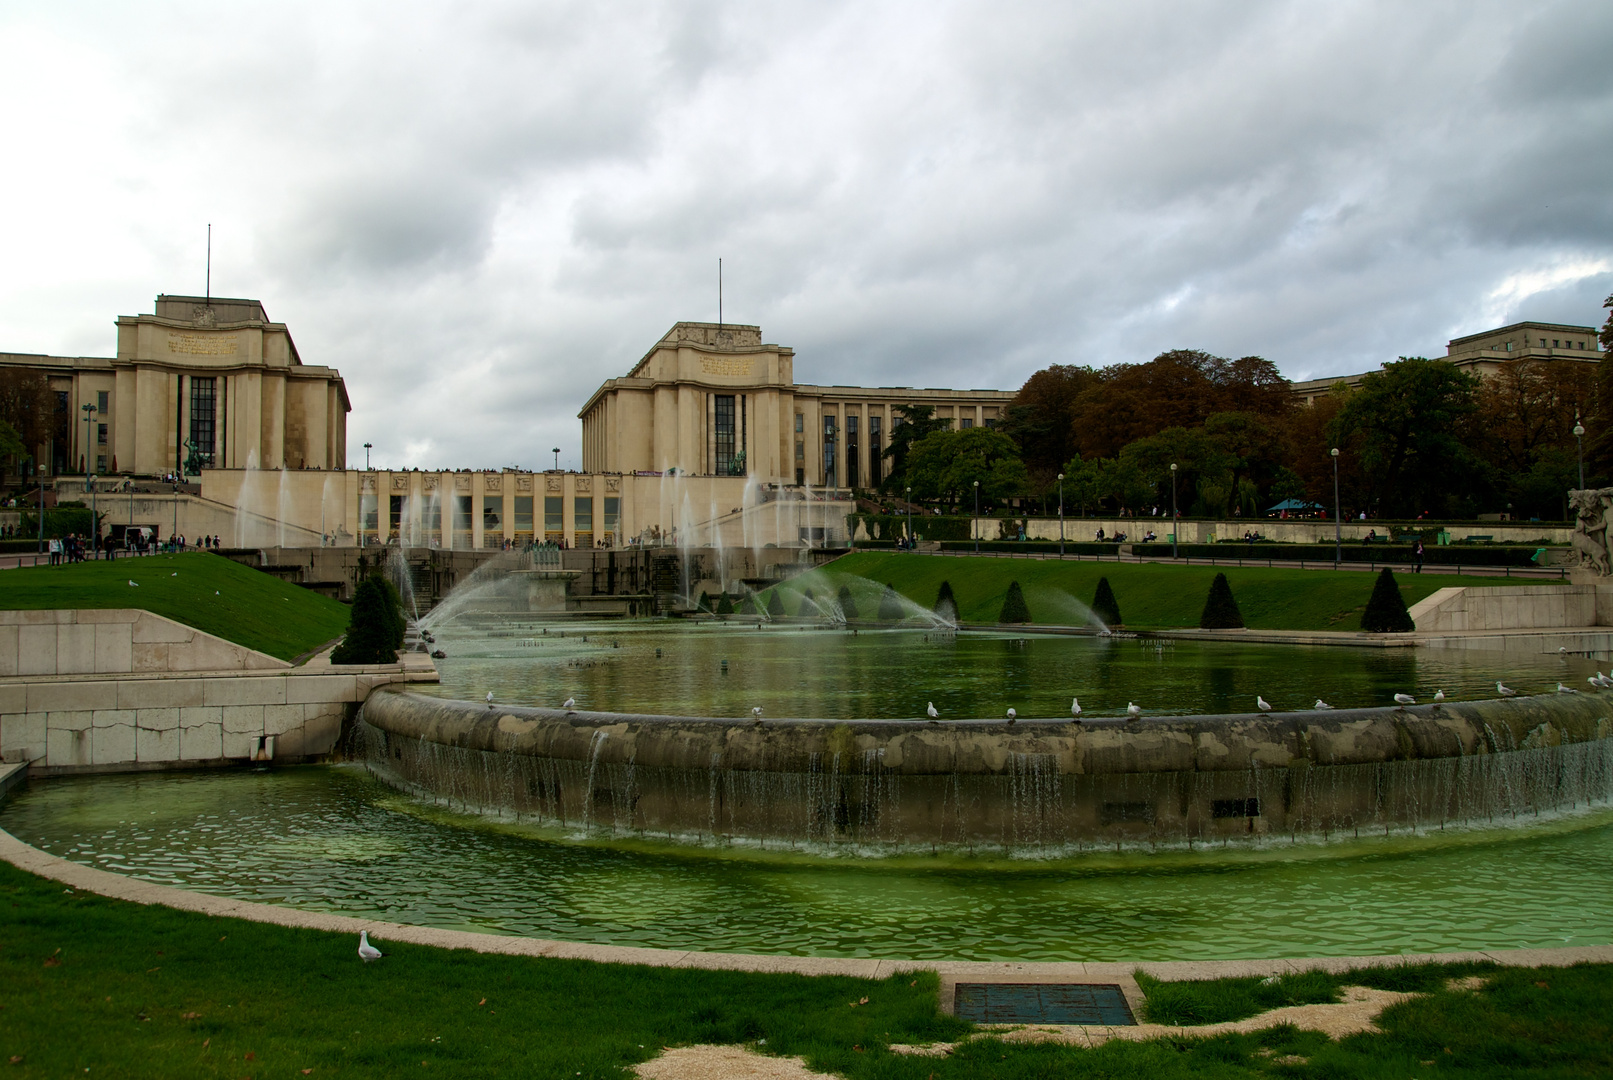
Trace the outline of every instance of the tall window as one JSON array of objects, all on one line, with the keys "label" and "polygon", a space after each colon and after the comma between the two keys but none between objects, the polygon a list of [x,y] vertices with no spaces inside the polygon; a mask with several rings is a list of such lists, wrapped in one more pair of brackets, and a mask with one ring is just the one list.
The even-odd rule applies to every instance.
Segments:
[{"label": "tall window", "polygon": [[592,496],[580,496],[574,498],[574,532],[591,534],[593,530],[593,501]]},{"label": "tall window", "polygon": [[825,414],[823,434],[823,481],[825,487],[836,487],[836,448],[837,418],[832,414]]},{"label": "tall window", "polygon": [[878,488],[882,480],[881,438],[882,432],[882,416],[870,416],[868,424],[870,471],[870,486]]},{"label": "tall window", "polygon": [[546,539],[551,541],[563,536],[563,498],[559,496],[544,496],[544,528]]},{"label": "tall window", "polygon": [[108,441],[108,425],[104,423],[100,423],[96,425],[97,429],[97,443],[102,446],[106,445]]},{"label": "tall window", "polygon": [[389,535],[401,537],[403,532],[403,527],[407,519],[408,509],[408,495],[391,495],[389,506]]},{"label": "tall window", "polygon": [[525,534],[529,540],[533,529],[533,519],[534,497],[517,495],[514,499],[514,531],[518,534]]},{"label": "tall window", "polygon": [[858,486],[859,458],[859,416],[848,414],[845,419],[846,439],[847,446],[844,465],[846,487],[854,488]]},{"label": "tall window", "polygon": [[603,532],[608,541],[614,544],[615,539],[619,532],[619,515],[620,497],[608,496],[604,498],[603,517]]},{"label": "tall window", "polygon": [[484,496],[482,516],[483,542],[484,548],[496,548],[501,546],[503,538],[503,496]]},{"label": "tall window", "polygon": [[215,446],[216,400],[215,395],[216,377],[192,376],[190,380],[191,395],[190,410],[190,442],[204,465],[211,466],[213,461]]},{"label": "tall window", "polygon": [[110,391],[97,391],[97,411],[103,415],[107,413],[109,409],[109,403]]},{"label": "tall window", "polygon": [[724,476],[731,475],[733,470],[735,449],[735,395],[715,395],[715,474]]}]

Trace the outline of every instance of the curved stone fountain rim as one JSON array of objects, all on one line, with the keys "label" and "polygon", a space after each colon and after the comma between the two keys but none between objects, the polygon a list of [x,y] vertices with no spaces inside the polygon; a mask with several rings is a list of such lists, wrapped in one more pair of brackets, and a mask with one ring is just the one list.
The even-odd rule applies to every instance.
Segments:
[{"label": "curved stone fountain rim", "polygon": [[1141,971],[1161,980],[1202,979],[1274,975],[1317,969],[1337,972],[1364,967],[1434,962],[1485,961],[1512,967],[1564,967],[1579,963],[1613,963],[1613,945],[1369,956],[1185,961],[1090,962],[947,961],[864,958],[830,958],[676,950],[573,942],[403,924],[232,899],[151,883],[84,865],[44,852],[0,829],[0,858],[26,872],[105,897],[212,916],[235,918],[293,928],[354,934],[367,930],[375,940],[488,953],[674,968],[846,976],[879,979],[902,972],[932,970],[943,976],[1010,977],[1021,979],[1115,980],[1128,978]]}]

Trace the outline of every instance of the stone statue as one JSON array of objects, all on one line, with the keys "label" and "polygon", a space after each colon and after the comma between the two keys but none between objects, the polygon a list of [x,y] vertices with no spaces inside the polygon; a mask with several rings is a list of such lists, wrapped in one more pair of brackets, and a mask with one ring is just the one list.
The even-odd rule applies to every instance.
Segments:
[{"label": "stone statue", "polygon": [[1605,577],[1613,573],[1613,558],[1609,552],[1610,527],[1613,523],[1613,488],[1574,490],[1569,491],[1570,504],[1576,512],[1576,521],[1571,543],[1581,567],[1590,569],[1598,576]]}]

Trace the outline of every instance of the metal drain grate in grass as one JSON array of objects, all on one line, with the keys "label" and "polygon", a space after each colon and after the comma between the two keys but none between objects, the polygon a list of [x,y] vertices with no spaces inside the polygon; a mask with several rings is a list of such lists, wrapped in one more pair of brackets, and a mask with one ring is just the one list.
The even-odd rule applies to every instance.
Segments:
[{"label": "metal drain grate in grass", "polygon": [[1026,1023],[1117,1026],[1136,1024],[1119,985],[1109,984],[958,983],[955,988],[954,1011],[959,1018],[982,1023]]}]

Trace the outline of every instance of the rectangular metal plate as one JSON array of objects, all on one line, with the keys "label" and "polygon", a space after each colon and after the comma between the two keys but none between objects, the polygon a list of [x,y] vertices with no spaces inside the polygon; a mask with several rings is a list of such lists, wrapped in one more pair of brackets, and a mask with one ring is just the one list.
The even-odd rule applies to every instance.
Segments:
[{"label": "rectangular metal plate", "polygon": [[955,988],[954,1011],[959,1018],[981,1023],[1033,1023],[1075,1025],[1130,1026],[1136,1023],[1119,985],[1113,984],[958,983]]}]

